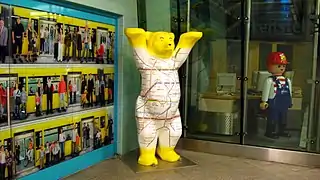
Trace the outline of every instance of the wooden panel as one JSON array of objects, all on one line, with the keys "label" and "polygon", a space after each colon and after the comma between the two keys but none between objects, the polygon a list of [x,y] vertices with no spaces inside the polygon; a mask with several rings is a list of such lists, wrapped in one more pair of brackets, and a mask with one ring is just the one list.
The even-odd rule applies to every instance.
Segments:
[{"label": "wooden panel", "polygon": [[295,72],[293,80],[293,86],[297,86],[302,88],[303,92],[305,92],[306,88],[310,88],[307,85],[306,81],[311,78],[312,60],[312,52],[313,48],[311,43],[301,43],[299,44],[295,44],[294,46],[293,55],[292,66],[291,66],[293,71]]},{"label": "wooden panel", "polygon": [[225,39],[219,39],[211,42],[212,54],[212,70],[210,73],[210,80],[209,91],[215,91],[215,87],[216,83],[217,73],[226,73],[227,71],[227,40]]},{"label": "wooden panel", "polygon": [[254,71],[258,71],[259,69],[259,42],[250,42],[249,51],[248,69],[248,73],[247,76],[249,80],[248,81],[248,87],[251,88],[252,86],[252,76]]},{"label": "wooden panel", "polygon": [[199,109],[200,111],[211,112],[229,113],[230,113],[234,112],[237,108],[235,105],[235,100],[229,100],[213,99],[201,98],[200,96],[199,101]]},{"label": "wooden panel", "polygon": [[272,46],[272,52],[277,52],[277,43],[273,43]]}]

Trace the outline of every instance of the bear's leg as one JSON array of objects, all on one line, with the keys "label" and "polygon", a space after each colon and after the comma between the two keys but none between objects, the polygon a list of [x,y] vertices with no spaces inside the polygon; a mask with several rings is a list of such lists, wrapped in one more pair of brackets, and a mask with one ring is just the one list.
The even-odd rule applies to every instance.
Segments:
[{"label": "bear's leg", "polygon": [[157,153],[162,160],[170,162],[175,162],[179,160],[180,156],[174,150],[177,143],[182,133],[182,124],[180,114],[179,116],[169,120],[166,120],[164,124],[163,128],[162,128],[158,130],[159,140],[159,144],[157,149]]},{"label": "bear's leg", "polygon": [[138,161],[139,164],[146,166],[157,165],[158,163],[155,154],[157,142],[157,133],[155,121],[149,118],[146,119],[142,118],[137,118],[138,139],[140,150],[140,155]]}]

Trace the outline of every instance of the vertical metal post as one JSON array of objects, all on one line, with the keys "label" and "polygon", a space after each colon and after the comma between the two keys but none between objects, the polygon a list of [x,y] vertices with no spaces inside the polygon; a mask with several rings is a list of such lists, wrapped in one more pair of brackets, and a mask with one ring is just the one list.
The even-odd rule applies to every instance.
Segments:
[{"label": "vertical metal post", "polygon": [[[9,13],[7,18],[8,20],[8,47],[7,45],[8,49],[9,61],[12,57],[12,26],[13,22],[12,21],[12,8],[14,8],[10,5],[8,6],[9,10]],[[6,93],[7,91],[7,113],[8,125],[11,137],[13,137],[11,125],[11,120],[10,103],[10,87],[9,89],[10,83],[10,75],[7,83]],[[10,60],[9,65],[9,74],[10,74],[11,68],[10,66],[11,62]],[[14,144],[12,141],[11,145],[13,146]],[[15,147],[10,147],[13,148]]]},{"label": "vertical metal post", "polygon": [[302,21],[302,28],[304,33],[304,37],[307,41],[311,40],[310,32],[312,32],[311,26],[312,22],[310,21],[310,17],[307,15],[310,15],[312,12],[312,7],[314,4],[312,0],[306,0],[304,5],[303,12],[304,15]]},{"label": "vertical metal post", "polygon": [[241,11],[242,36],[242,48],[241,46],[242,54],[242,72],[241,72],[243,77],[241,81],[241,92],[242,96],[241,101],[241,108],[242,106],[241,112],[242,116],[241,123],[241,136],[240,143],[244,145],[244,138],[246,133],[247,109],[247,88],[248,90],[247,83],[248,68],[249,54],[250,33],[251,5],[251,0],[242,0]]},{"label": "vertical metal post", "polygon": [[[12,7],[10,4],[8,7],[9,11],[7,12],[9,13],[7,17],[8,25],[8,44],[7,42],[8,46],[6,47],[8,47],[8,51],[9,59],[11,59],[12,51],[12,33],[11,33],[13,29],[12,14]],[[9,70],[10,72],[10,69]]]},{"label": "vertical metal post", "polygon": [[[183,119],[184,119],[183,124],[184,127],[187,127],[188,105],[189,100],[188,102],[189,97],[188,93],[189,87],[189,57],[188,57],[185,63],[186,63],[185,66],[185,86],[184,101],[183,101],[184,103],[183,108],[184,106]],[[187,21],[186,19],[187,26],[186,28],[187,32],[190,31],[190,0],[187,0]],[[184,130],[183,133],[183,137],[186,137],[187,130]]]},{"label": "vertical metal post", "polygon": [[11,131],[11,123],[10,108],[10,93],[9,82],[11,81],[7,81],[6,93],[7,99],[7,120],[8,126],[10,129]]},{"label": "vertical metal post", "polygon": [[[312,73],[312,80],[313,82],[311,88],[311,92],[309,108],[308,128],[308,138],[307,136],[308,141],[307,146],[307,150],[310,151],[311,149],[311,145],[309,140],[312,138],[313,134],[313,130],[314,122],[313,123],[314,117],[313,119],[314,114],[315,94],[316,86],[315,82],[317,77],[317,68],[318,50],[318,46],[319,30],[318,26],[319,22],[320,6],[320,0],[316,0],[315,9],[315,25],[314,23],[316,29],[313,37],[313,54]],[[317,139],[317,151],[319,148],[320,139],[318,137]]]},{"label": "vertical metal post", "polygon": [[178,22],[177,27],[177,34],[179,35],[178,38],[180,36],[181,32],[181,15],[180,8],[181,10],[180,5],[180,0],[176,0],[177,14],[177,24]]},{"label": "vertical metal post", "polygon": [[187,32],[190,31],[190,11],[191,5],[190,4],[190,0],[187,0],[187,22],[186,20],[187,24],[187,27],[186,25],[187,31]]}]

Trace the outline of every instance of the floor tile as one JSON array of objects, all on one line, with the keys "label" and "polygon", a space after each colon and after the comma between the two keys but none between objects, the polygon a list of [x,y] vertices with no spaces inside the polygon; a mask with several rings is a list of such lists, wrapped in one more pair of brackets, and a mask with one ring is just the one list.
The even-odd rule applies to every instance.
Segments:
[{"label": "floor tile", "polygon": [[197,163],[198,166],[166,171],[142,173],[135,173],[120,160],[116,159],[108,160],[66,178],[66,180],[106,180],[104,179],[113,180],[289,180],[320,180],[320,169],[304,167],[268,162],[246,159],[216,155],[187,151],[178,151],[182,155]]}]

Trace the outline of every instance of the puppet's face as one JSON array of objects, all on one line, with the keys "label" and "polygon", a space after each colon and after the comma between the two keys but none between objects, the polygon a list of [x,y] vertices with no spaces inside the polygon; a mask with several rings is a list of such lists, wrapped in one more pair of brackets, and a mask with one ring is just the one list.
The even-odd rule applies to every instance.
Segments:
[{"label": "puppet's face", "polygon": [[268,69],[269,72],[274,75],[283,75],[286,69],[286,65],[270,65]]}]

